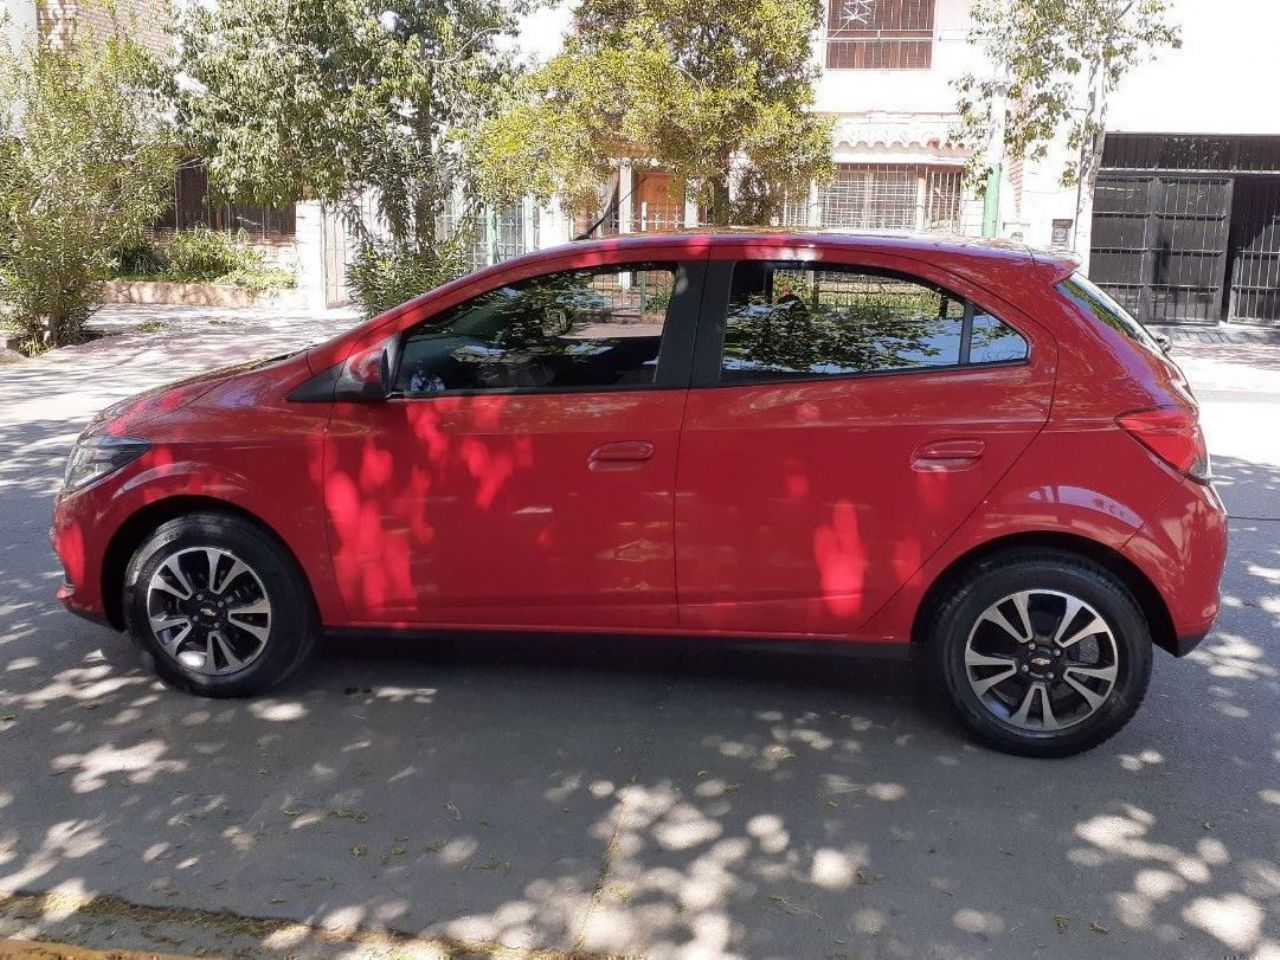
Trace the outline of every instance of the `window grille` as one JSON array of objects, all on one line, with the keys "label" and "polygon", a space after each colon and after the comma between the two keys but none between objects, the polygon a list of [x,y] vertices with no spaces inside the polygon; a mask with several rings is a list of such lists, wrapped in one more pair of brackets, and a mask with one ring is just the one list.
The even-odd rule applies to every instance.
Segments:
[{"label": "window grille", "polygon": [[829,0],[827,30],[826,63],[827,69],[927,69],[931,67],[935,0]]},{"label": "window grille", "polygon": [[175,172],[171,207],[153,224],[156,231],[180,231],[203,227],[217,231],[235,232],[243,230],[253,239],[290,239],[296,232],[295,206],[291,204],[278,208],[259,205],[215,202],[210,195],[208,170],[199,159],[185,161]]},{"label": "window grille", "polygon": [[[818,193],[818,212],[821,227],[831,229],[942,232],[960,233],[960,215],[963,189],[962,170],[918,165],[867,165],[839,164],[833,181],[820,187]],[[806,208],[794,203],[784,210],[784,223],[794,225]]]}]

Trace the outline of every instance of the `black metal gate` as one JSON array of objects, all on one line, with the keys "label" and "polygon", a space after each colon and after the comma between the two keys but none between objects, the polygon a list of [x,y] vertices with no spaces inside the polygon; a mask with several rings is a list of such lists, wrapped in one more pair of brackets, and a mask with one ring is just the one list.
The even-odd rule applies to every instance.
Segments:
[{"label": "black metal gate", "polygon": [[1094,197],[1090,276],[1145,323],[1215,324],[1221,319],[1225,296],[1234,179],[1223,176],[1142,175],[1105,173],[1099,177]]},{"label": "black metal gate", "polygon": [[1211,324],[1220,320],[1280,325],[1280,136],[1116,133],[1107,135],[1094,205],[1091,275],[1145,322]]},{"label": "black metal gate", "polygon": [[1229,314],[1229,320],[1247,323],[1280,324],[1280,177],[1246,177],[1236,180],[1230,247],[1232,252]]}]

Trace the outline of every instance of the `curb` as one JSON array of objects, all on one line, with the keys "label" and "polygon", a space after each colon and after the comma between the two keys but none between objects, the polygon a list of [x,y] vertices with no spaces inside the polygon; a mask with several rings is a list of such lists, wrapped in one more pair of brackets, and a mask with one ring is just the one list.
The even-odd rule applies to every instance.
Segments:
[{"label": "curb", "polygon": [[116,950],[105,951],[90,949],[66,943],[18,940],[0,940],[0,960],[194,960],[194,958],[148,951]]},{"label": "curb", "polygon": [[1256,326],[1225,325],[1221,324],[1214,326],[1170,325],[1154,324],[1149,326],[1150,330],[1167,336],[1173,344],[1280,345],[1280,328],[1271,328]]}]

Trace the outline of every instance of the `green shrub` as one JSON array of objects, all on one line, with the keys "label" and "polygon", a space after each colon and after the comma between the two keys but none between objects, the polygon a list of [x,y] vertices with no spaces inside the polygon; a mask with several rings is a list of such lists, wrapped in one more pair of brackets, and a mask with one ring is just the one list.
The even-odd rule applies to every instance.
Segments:
[{"label": "green shrub", "polygon": [[469,268],[465,254],[469,245],[467,236],[457,234],[448,240],[437,243],[431,250],[420,250],[416,245],[407,246],[384,243],[367,242],[360,247],[348,271],[348,279],[353,299],[360,307],[366,317],[372,317],[467,273]]},{"label": "green shrub", "polygon": [[141,45],[114,35],[98,43],[88,39],[61,50],[40,42],[17,52],[0,42],[0,301],[5,301],[31,352],[79,341],[87,318],[100,301],[101,282],[111,274],[114,252],[132,243],[165,207],[176,158],[157,90],[156,63]]},{"label": "green shrub", "polygon": [[239,268],[219,277],[216,283],[234,285],[252,294],[256,294],[283,289],[292,288],[296,285],[295,273],[280,267],[270,266],[251,268]]},{"label": "green shrub", "polygon": [[236,286],[255,294],[296,286],[296,278],[292,272],[268,262],[264,251],[249,244],[244,230],[233,233],[199,227],[172,234],[157,243],[144,239],[116,251],[114,276],[119,279],[183,283],[206,283]]},{"label": "green shrub", "polygon": [[113,255],[114,265],[113,273],[122,276],[147,276],[161,273],[168,267],[168,262],[162,250],[148,237],[142,237],[118,248]]},{"label": "green shrub", "polygon": [[198,226],[197,228],[171,234],[163,243],[164,256],[168,263],[167,273],[197,281],[214,282],[226,275],[239,271],[249,271],[263,268],[266,257],[261,250],[248,246],[245,231],[231,233]]}]

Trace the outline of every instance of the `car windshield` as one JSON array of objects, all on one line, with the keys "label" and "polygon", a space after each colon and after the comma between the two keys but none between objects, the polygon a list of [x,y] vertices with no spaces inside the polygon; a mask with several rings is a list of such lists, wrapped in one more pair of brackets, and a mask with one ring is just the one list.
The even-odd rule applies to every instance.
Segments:
[{"label": "car windshield", "polygon": [[1067,296],[1088,311],[1098,320],[1158,355],[1164,355],[1159,344],[1144,326],[1113,298],[1082,274],[1077,272],[1059,285],[1059,289]]}]

